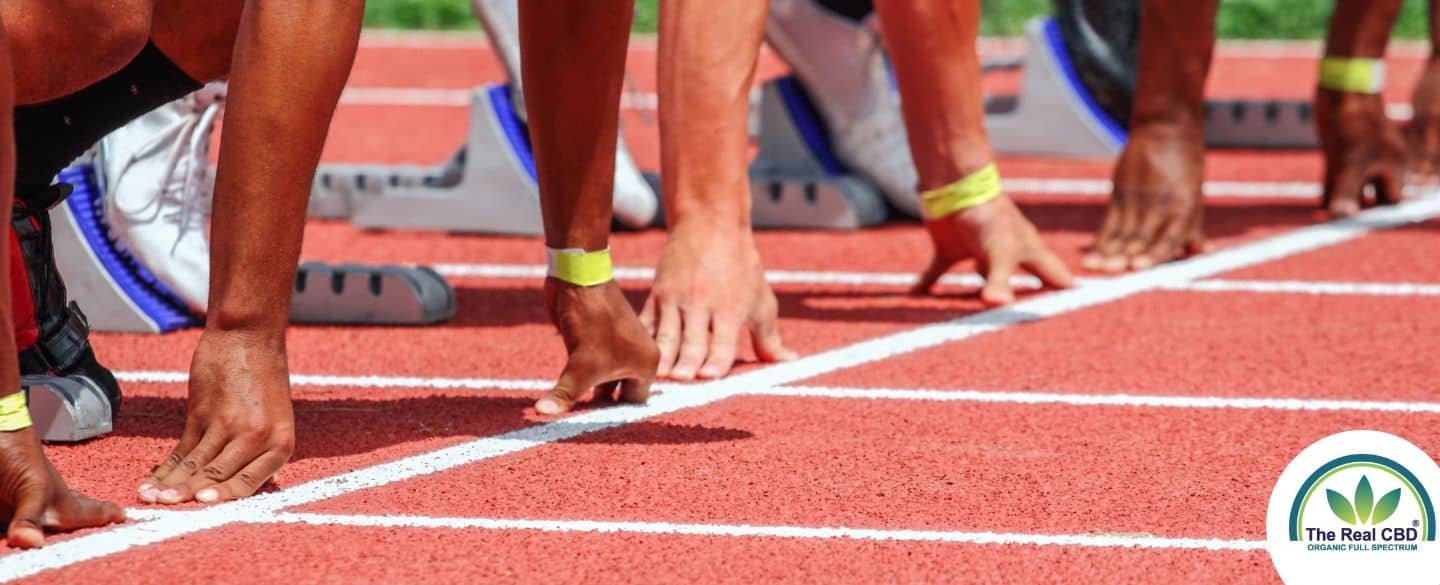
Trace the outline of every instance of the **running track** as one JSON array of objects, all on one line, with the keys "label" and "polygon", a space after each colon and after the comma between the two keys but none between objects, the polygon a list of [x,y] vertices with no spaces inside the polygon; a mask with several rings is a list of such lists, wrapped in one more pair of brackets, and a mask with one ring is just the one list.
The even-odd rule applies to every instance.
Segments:
[{"label": "running track", "polygon": [[[541,420],[526,410],[564,360],[539,301],[538,240],[420,233],[365,233],[337,223],[312,222],[305,249],[307,259],[436,263],[456,284],[460,314],[450,323],[428,328],[293,328],[290,339],[300,437],[295,459],[260,497],[207,508],[142,508],[132,489],[181,432],[185,371],[197,332],[162,336],[97,335],[96,348],[127,383],[128,400],[112,437],[48,451],[75,488],[130,506],[130,524],[55,538],[48,549],[0,555],[0,577],[41,583],[228,582],[723,581],[1136,582],[1275,583],[1264,549],[1263,514],[1273,482],[1292,455],[1321,436],[1352,428],[1388,430],[1440,454],[1440,347],[1435,344],[1440,307],[1440,199],[1424,199],[1332,224],[1311,209],[1320,160],[1314,153],[1227,152],[1211,155],[1209,232],[1222,249],[1211,255],[1119,278],[1092,278],[1073,291],[1027,294],[1012,308],[984,311],[974,296],[974,278],[957,273],[936,298],[907,298],[903,285],[928,256],[928,239],[910,224],[848,234],[769,232],[758,237],[781,302],[785,337],[805,358],[782,365],[749,365],[722,382],[666,386],[644,407],[589,409],[559,420]],[[326,150],[328,161],[439,162],[455,148],[464,132],[465,109],[444,101],[500,73],[489,53],[471,37],[371,38],[363,50]],[[1106,163],[1004,158],[1000,164],[1027,212],[1073,265],[1100,215]],[[1298,49],[1222,51],[1211,91],[1217,95],[1303,97],[1313,68]],[[643,41],[632,53],[627,132],[642,167],[655,167],[654,113],[644,109],[654,52]],[[619,234],[613,241],[624,285],[638,304],[664,239],[662,233]],[[1403,103],[1418,61],[1402,50],[1386,98]],[[765,75],[782,70],[767,56]]]}]

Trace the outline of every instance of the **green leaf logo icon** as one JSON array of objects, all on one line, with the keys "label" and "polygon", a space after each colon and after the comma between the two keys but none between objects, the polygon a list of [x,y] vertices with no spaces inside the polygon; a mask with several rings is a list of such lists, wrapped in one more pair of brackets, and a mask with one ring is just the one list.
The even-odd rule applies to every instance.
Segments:
[{"label": "green leaf logo icon", "polygon": [[1398,488],[1391,491],[1381,498],[1375,507],[1373,513],[1372,524],[1378,525],[1390,517],[1397,509],[1401,494],[1401,490]]},{"label": "green leaf logo icon", "polygon": [[1326,490],[1329,505],[1333,513],[1340,519],[1350,525],[1356,525],[1356,520],[1354,510],[1349,501],[1342,494],[1330,489]]},{"label": "green leaf logo icon", "polygon": [[1353,500],[1357,521],[1362,525],[1367,523],[1370,519],[1374,501],[1372,489],[1367,477],[1363,475],[1356,489]]}]

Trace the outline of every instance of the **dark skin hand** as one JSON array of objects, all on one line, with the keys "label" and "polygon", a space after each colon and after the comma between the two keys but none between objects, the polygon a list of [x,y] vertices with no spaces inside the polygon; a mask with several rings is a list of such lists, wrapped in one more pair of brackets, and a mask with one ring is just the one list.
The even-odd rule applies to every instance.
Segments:
[{"label": "dark skin hand", "polygon": [[[288,461],[294,449],[294,426],[284,337],[311,179],[335,108],[355,55],[364,2],[298,3],[279,0],[246,0],[232,59],[226,126],[222,139],[212,218],[210,311],[192,363],[186,426],[179,443],[138,489],[142,502],[176,504],[194,500],[210,503],[252,495]],[[155,28],[173,31],[177,24],[157,22]],[[234,18],[229,10],[216,12],[213,18]]]},{"label": "dark skin hand", "polygon": [[1214,22],[1219,0],[1173,2],[1166,0],[1144,0],[1137,68],[1137,89],[1130,120],[1130,137],[1113,171],[1113,192],[1092,248],[1081,261],[1085,269],[1112,273],[1149,267],[1207,250],[1203,227],[1203,185],[1205,149],[1203,135],[1204,87],[1215,44]]},{"label": "dark skin hand", "polygon": [[1165,262],[1206,251],[1208,247],[1203,229],[1203,139],[1194,135],[1200,129],[1194,125],[1177,125],[1154,123],[1133,129],[1114,171],[1114,190],[1094,248],[1083,260],[1085,268],[1113,273],[1133,269],[1144,269]]},{"label": "dark skin hand", "polygon": [[38,437],[32,428],[0,433],[0,521],[8,526],[6,537],[8,546],[19,548],[33,548],[45,546],[45,531],[68,531],[126,521],[124,511],[113,503],[97,501],[69,489],[63,479],[45,457]]},{"label": "dark skin hand", "polygon": [[[1408,156],[1406,146],[1399,131],[1387,118],[1383,101],[1379,95],[1336,91],[1322,88],[1316,91],[1315,106],[1317,130],[1325,160],[1324,190],[1322,206],[1336,216],[1345,217],[1358,213],[1365,205],[1365,186],[1373,187],[1376,203],[1389,204],[1401,201]],[[1330,57],[1383,58],[1391,29],[1402,4],[1401,0],[1338,0],[1330,25],[1325,54]]]},{"label": "dark skin hand", "polygon": [[669,232],[653,286],[639,317],[661,350],[657,375],[682,380],[719,378],[727,374],[735,363],[742,333],[749,333],[756,356],[763,361],[793,360],[797,355],[783,345],[778,326],[778,303],[765,275],[750,225],[749,140],[746,130],[750,93],[769,4],[764,0],[663,1],[660,14],[659,88],[663,189]]},{"label": "dark skin hand", "polygon": [[[979,20],[978,0],[889,0],[876,3],[899,87],[907,133],[922,192],[949,185],[993,162],[984,125],[984,107],[980,89],[980,66],[975,44]],[[986,282],[980,298],[990,305],[1004,305],[1015,301],[1009,278],[1021,267],[1031,271],[1050,286],[1070,287],[1073,279],[1064,264],[1043,244],[1035,228],[1007,196],[945,217],[925,221],[936,251],[913,291],[928,293],[943,274],[959,261],[973,257]]]},{"label": "dark skin hand", "polygon": [[[1432,53],[1424,67],[1422,75],[1417,84],[1412,99],[1413,117],[1403,132],[1408,154],[1408,176],[1411,182],[1431,185],[1440,183],[1440,54]],[[1436,32],[1432,22],[1432,31]]]},{"label": "dark skin hand", "polygon": [[[12,431],[0,431],[0,522],[7,526],[6,541],[9,546],[19,548],[34,548],[45,545],[45,531],[67,531],[125,521],[124,511],[112,503],[96,501],[71,490],[46,457],[34,427]],[[11,64],[9,45],[4,26],[0,26],[0,237],[9,240],[11,202],[14,179],[15,154],[12,119],[14,100],[14,71]],[[0,396],[8,396],[20,391],[11,294],[0,294]],[[6,279],[4,289],[9,290],[11,253],[0,253],[0,279]]]},{"label": "dark skin hand", "polygon": [[[520,30],[525,97],[538,175],[547,246],[554,249],[602,250],[608,246],[619,103],[633,2],[626,0],[557,0],[521,3]],[[598,399],[615,398],[639,404],[647,400],[659,358],[656,346],[614,281],[586,288],[547,277],[545,288],[547,308],[565,343],[568,361],[555,386],[534,405],[538,413],[549,416],[567,412],[592,389]]]}]

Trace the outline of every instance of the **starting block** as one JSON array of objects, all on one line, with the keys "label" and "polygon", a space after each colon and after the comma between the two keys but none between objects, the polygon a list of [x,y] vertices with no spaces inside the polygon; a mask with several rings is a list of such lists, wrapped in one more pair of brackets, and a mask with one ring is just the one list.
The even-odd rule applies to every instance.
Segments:
[{"label": "starting block", "polygon": [[[508,87],[498,84],[477,88],[473,93],[467,146],[455,163],[444,167],[324,165],[317,171],[309,210],[312,216],[348,217],[354,225],[369,228],[402,228],[526,235],[543,234],[535,166],[525,126],[514,112]],[[452,181],[445,180],[448,170]]]},{"label": "starting block", "polygon": [[[91,164],[82,163],[63,170],[58,179],[73,186],[72,195],[51,210],[52,238],[57,263],[71,299],[85,309],[91,330],[149,333],[162,333],[201,324],[204,318],[191,313],[183,301],[173,295],[147,268],[122,249],[109,234],[105,218],[105,203]],[[425,267],[305,264],[300,267],[292,302],[291,321],[303,323],[415,325],[431,324],[452,318],[455,312],[454,291],[439,274]],[[328,286],[306,286],[321,280]]]},{"label": "starting block", "polygon": [[99,387],[85,377],[21,376],[21,387],[26,392],[29,411],[36,431],[42,441],[67,443],[87,440],[112,432],[113,415],[110,401]]},{"label": "starting block", "polygon": [[291,321],[299,323],[433,324],[453,318],[456,309],[454,291],[443,277],[428,267],[382,266],[378,267],[352,264],[333,265],[315,262],[301,263],[298,269],[292,298]]},{"label": "starting block", "polygon": [[1227,148],[1271,148],[1310,149],[1319,147],[1313,117],[1312,104],[1308,101],[1260,100],[1210,100],[1205,103],[1204,116],[1205,121],[1204,134],[1207,146]]},{"label": "starting block", "polygon": [[1053,18],[1032,20],[1026,27],[1027,50],[1022,62],[1023,74],[1020,95],[991,97],[986,104],[986,123],[992,147],[998,152],[1010,154],[1027,154],[1090,158],[1112,157],[1118,155],[1126,140],[1126,131],[1120,122],[1114,119],[1097,104],[1090,92],[1082,83],[1062,39],[1059,25]]},{"label": "starting block", "polygon": [[752,225],[758,228],[853,229],[874,225],[884,221],[888,214],[884,198],[875,186],[847,172],[833,151],[824,123],[800,84],[794,77],[783,77],[763,84],[759,109],[759,151],[749,170],[752,196]]}]

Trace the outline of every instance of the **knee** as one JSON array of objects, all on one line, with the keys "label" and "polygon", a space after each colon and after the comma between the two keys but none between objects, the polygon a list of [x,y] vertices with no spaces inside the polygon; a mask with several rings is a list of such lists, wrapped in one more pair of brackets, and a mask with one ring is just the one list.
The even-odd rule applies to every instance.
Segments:
[{"label": "knee", "polygon": [[117,71],[135,57],[144,47],[150,37],[152,0],[119,0],[108,2],[88,2],[91,14],[83,32],[88,38],[84,42],[90,46],[99,66],[110,72]]}]

